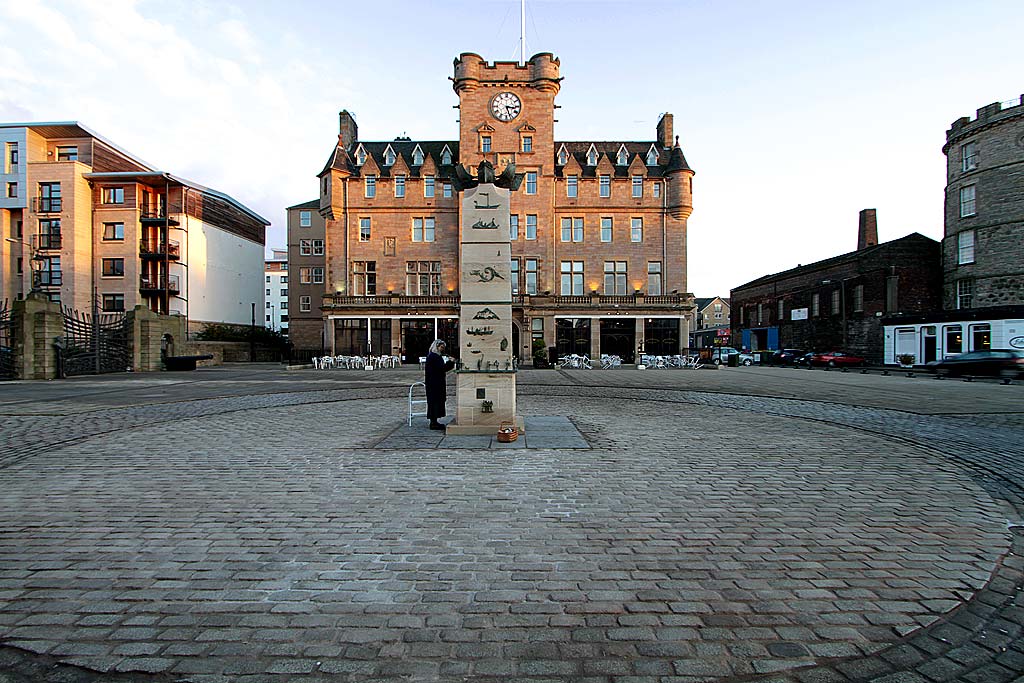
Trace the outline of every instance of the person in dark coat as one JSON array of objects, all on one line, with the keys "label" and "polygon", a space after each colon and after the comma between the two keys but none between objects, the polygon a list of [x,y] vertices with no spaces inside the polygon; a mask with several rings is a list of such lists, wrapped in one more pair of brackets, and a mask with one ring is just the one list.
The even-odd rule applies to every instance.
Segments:
[{"label": "person in dark coat", "polygon": [[444,341],[436,339],[430,347],[425,363],[425,376],[424,380],[427,400],[427,416],[430,421],[429,429],[442,430],[446,427],[437,421],[446,415],[446,386],[445,373],[454,367],[454,362],[445,360],[443,356],[446,346]]}]

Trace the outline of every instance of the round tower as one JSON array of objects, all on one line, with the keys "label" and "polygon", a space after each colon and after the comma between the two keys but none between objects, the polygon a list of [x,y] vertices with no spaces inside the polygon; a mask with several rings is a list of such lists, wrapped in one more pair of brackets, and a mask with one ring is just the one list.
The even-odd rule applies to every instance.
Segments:
[{"label": "round tower", "polygon": [[665,171],[666,183],[666,206],[670,216],[679,219],[687,219],[692,212],[692,178],[694,173],[687,163],[676,136],[675,143],[671,151],[668,165]]},{"label": "round tower", "polygon": [[1023,304],[1024,300],[1024,261],[1020,257],[1020,248],[1024,241],[1024,136],[1024,96],[1007,102],[990,104],[978,110],[974,120],[964,117],[954,122],[946,134],[947,140],[942,149],[947,158],[947,183],[945,192],[944,238],[942,244],[944,284],[944,308],[963,309]]},{"label": "round tower", "polygon": [[453,87],[456,93],[471,92],[478,88],[482,70],[486,63],[482,57],[474,53],[461,53],[459,57],[454,60],[454,68]]}]

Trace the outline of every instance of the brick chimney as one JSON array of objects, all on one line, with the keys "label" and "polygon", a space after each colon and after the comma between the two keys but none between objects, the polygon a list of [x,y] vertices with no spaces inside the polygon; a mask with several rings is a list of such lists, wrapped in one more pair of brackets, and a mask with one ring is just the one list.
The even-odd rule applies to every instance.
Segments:
[{"label": "brick chimney", "polygon": [[673,115],[670,113],[664,113],[659,120],[657,126],[657,143],[660,148],[671,148],[673,145]]},{"label": "brick chimney", "polygon": [[355,119],[346,109],[339,113],[340,126],[339,139],[339,145],[347,151],[351,149],[358,140],[358,128]]},{"label": "brick chimney", "polygon": [[878,244],[876,209],[865,209],[860,211],[859,216],[858,244],[857,249],[858,251],[874,245]]}]

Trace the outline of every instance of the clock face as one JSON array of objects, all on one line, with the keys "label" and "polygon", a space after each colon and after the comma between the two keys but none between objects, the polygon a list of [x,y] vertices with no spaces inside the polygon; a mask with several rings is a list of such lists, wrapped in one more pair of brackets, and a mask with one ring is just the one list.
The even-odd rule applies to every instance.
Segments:
[{"label": "clock face", "polygon": [[491,100],[490,109],[493,116],[498,120],[507,122],[512,120],[518,116],[522,108],[521,101],[516,95],[511,92],[502,92],[497,95]]}]

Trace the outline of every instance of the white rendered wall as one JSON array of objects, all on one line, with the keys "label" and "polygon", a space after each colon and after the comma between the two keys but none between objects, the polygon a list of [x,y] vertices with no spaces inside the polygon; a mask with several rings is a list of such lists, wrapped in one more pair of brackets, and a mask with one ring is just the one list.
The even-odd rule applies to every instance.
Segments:
[{"label": "white rendered wall", "polygon": [[[256,303],[256,322],[263,321],[264,293],[264,278],[260,277],[264,267],[264,246],[202,222],[189,216],[183,231],[173,231],[172,239],[178,239],[187,246],[187,278],[181,266],[171,265],[171,274],[182,273],[182,296],[187,297],[187,314],[190,321],[217,322],[249,325],[251,321],[251,304]],[[185,312],[185,301],[172,301],[172,309]]]}]

